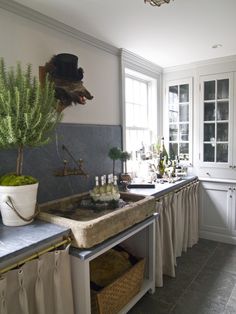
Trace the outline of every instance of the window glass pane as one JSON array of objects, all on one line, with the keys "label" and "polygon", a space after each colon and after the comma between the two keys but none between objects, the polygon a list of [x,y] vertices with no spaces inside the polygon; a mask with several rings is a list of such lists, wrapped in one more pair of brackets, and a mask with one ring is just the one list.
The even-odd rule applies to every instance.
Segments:
[{"label": "window glass pane", "polygon": [[169,120],[170,124],[172,122],[178,122],[178,115],[179,111],[178,108],[178,104],[173,104],[169,105]]},{"label": "window glass pane", "polygon": [[218,80],[217,83],[217,99],[225,99],[229,98],[229,79],[221,79],[223,80]]},{"label": "window glass pane", "polygon": [[211,144],[204,144],[204,161],[207,162],[214,162],[215,160],[214,161],[215,147]]},{"label": "window glass pane", "polygon": [[187,84],[183,84],[185,85],[180,85],[180,93],[179,102],[189,102],[189,85]]},{"label": "window glass pane", "polygon": [[133,104],[127,102],[126,105],[126,125],[129,126],[133,126],[134,122],[134,117]]},{"label": "window glass pane", "polygon": [[181,124],[179,125],[180,129],[180,141],[189,141],[189,124]]},{"label": "window glass pane", "polygon": [[208,81],[204,82],[204,100],[214,100],[215,98],[215,81]]},{"label": "window glass pane", "polygon": [[142,104],[146,106],[147,106],[147,84],[145,83],[141,83],[140,88],[140,98],[138,103]]},{"label": "window glass pane", "polygon": [[228,144],[217,144],[216,149],[216,161],[219,162],[228,162]]},{"label": "window glass pane", "polygon": [[204,103],[204,121],[210,121],[215,120],[215,102],[211,102],[213,103]]},{"label": "window glass pane", "polygon": [[189,160],[189,144],[187,143],[180,143],[179,146],[179,159],[182,160]]},{"label": "window glass pane", "polygon": [[211,123],[207,124],[204,124],[204,141],[214,141],[215,139],[215,123]]},{"label": "window glass pane", "polygon": [[128,102],[133,102],[133,80],[129,78],[126,78],[125,81],[125,101]]},{"label": "window glass pane", "polygon": [[169,125],[169,140],[172,141],[177,141],[178,139],[178,126],[176,124],[173,124]]},{"label": "window glass pane", "polygon": [[189,121],[189,105],[187,104],[180,104],[179,109],[179,121],[181,122],[185,122]]},{"label": "window glass pane", "polygon": [[229,118],[229,105],[228,101],[224,102],[223,103],[222,101],[217,103],[217,120],[228,120]]},{"label": "window glass pane", "polygon": [[176,143],[169,143],[169,153],[170,159],[174,160],[177,155],[178,157],[178,144]]},{"label": "window glass pane", "polygon": [[168,103],[171,104],[178,103],[178,85],[174,86],[170,86],[169,88],[168,99]]},{"label": "window glass pane", "polygon": [[217,141],[228,141],[228,123],[217,123]]}]

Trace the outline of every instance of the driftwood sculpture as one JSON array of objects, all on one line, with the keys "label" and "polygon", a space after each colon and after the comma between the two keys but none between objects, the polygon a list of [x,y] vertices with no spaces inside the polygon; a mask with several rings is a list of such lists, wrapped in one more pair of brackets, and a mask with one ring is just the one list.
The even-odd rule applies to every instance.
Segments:
[{"label": "driftwood sculpture", "polygon": [[78,61],[78,57],[71,54],[64,53],[53,56],[50,61],[46,63],[44,67],[40,67],[40,77],[42,82],[48,72],[50,79],[54,81],[55,85],[55,95],[59,101],[58,111],[62,112],[61,111],[67,107],[73,104],[78,104],[85,105],[86,101],[93,99],[93,97],[83,84],[83,73],[84,73],[82,68],[77,68]]}]

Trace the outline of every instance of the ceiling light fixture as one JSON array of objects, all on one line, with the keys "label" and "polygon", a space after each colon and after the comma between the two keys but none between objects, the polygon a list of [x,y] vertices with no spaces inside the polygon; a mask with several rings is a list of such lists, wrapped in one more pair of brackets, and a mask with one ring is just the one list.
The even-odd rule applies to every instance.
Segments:
[{"label": "ceiling light fixture", "polygon": [[223,47],[223,45],[221,44],[215,44],[211,46],[213,47],[211,48],[215,49]]},{"label": "ceiling light fixture", "polygon": [[159,8],[162,4],[166,3],[168,3],[171,1],[169,0],[144,0],[145,3],[148,3],[153,6],[158,6]]}]

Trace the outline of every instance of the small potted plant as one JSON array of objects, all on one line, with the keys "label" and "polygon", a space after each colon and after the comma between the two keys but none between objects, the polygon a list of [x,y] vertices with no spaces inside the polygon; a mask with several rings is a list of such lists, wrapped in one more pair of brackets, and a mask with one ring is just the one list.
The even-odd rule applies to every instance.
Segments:
[{"label": "small potted plant", "polygon": [[127,184],[131,182],[131,176],[128,174],[127,169],[127,161],[130,160],[131,156],[131,154],[126,151],[122,151],[120,155],[120,160],[122,161],[123,165],[123,172],[120,176],[121,181],[123,182],[127,182]]},{"label": "small potted plant", "polygon": [[121,150],[117,147],[112,147],[109,151],[108,155],[113,162],[113,175],[115,175],[115,161],[120,159],[121,154]]},{"label": "small potted plant", "polygon": [[25,147],[36,147],[48,144],[52,136],[52,132],[60,120],[61,116],[56,109],[57,102],[54,96],[54,85],[46,77],[45,84],[41,85],[36,77],[33,77],[31,64],[27,66],[25,71],[18,62],[17,67],[6,70],[4,60],[0,58],[0,149],[17,149],[16,170],[14,173],[6,174],[0,177],[0,208],[4,225],[15,226],[27,224],[33,220],[35,213],[38,183],[37,179],[22,174],[23,168],[23,152]]}]

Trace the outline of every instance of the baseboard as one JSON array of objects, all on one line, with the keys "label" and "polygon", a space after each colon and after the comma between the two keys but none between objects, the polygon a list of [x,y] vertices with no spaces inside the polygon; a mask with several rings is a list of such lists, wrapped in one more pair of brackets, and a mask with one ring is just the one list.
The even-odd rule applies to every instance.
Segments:
[{"label": "baseboard", "polygon": [[216,233],[204,231],[200,231],[199,235],[200,237],[201,238],[215,241],[225,243],[231,244],[235,244],[236,246],[236,237],[229,235],[227,235]]}]

